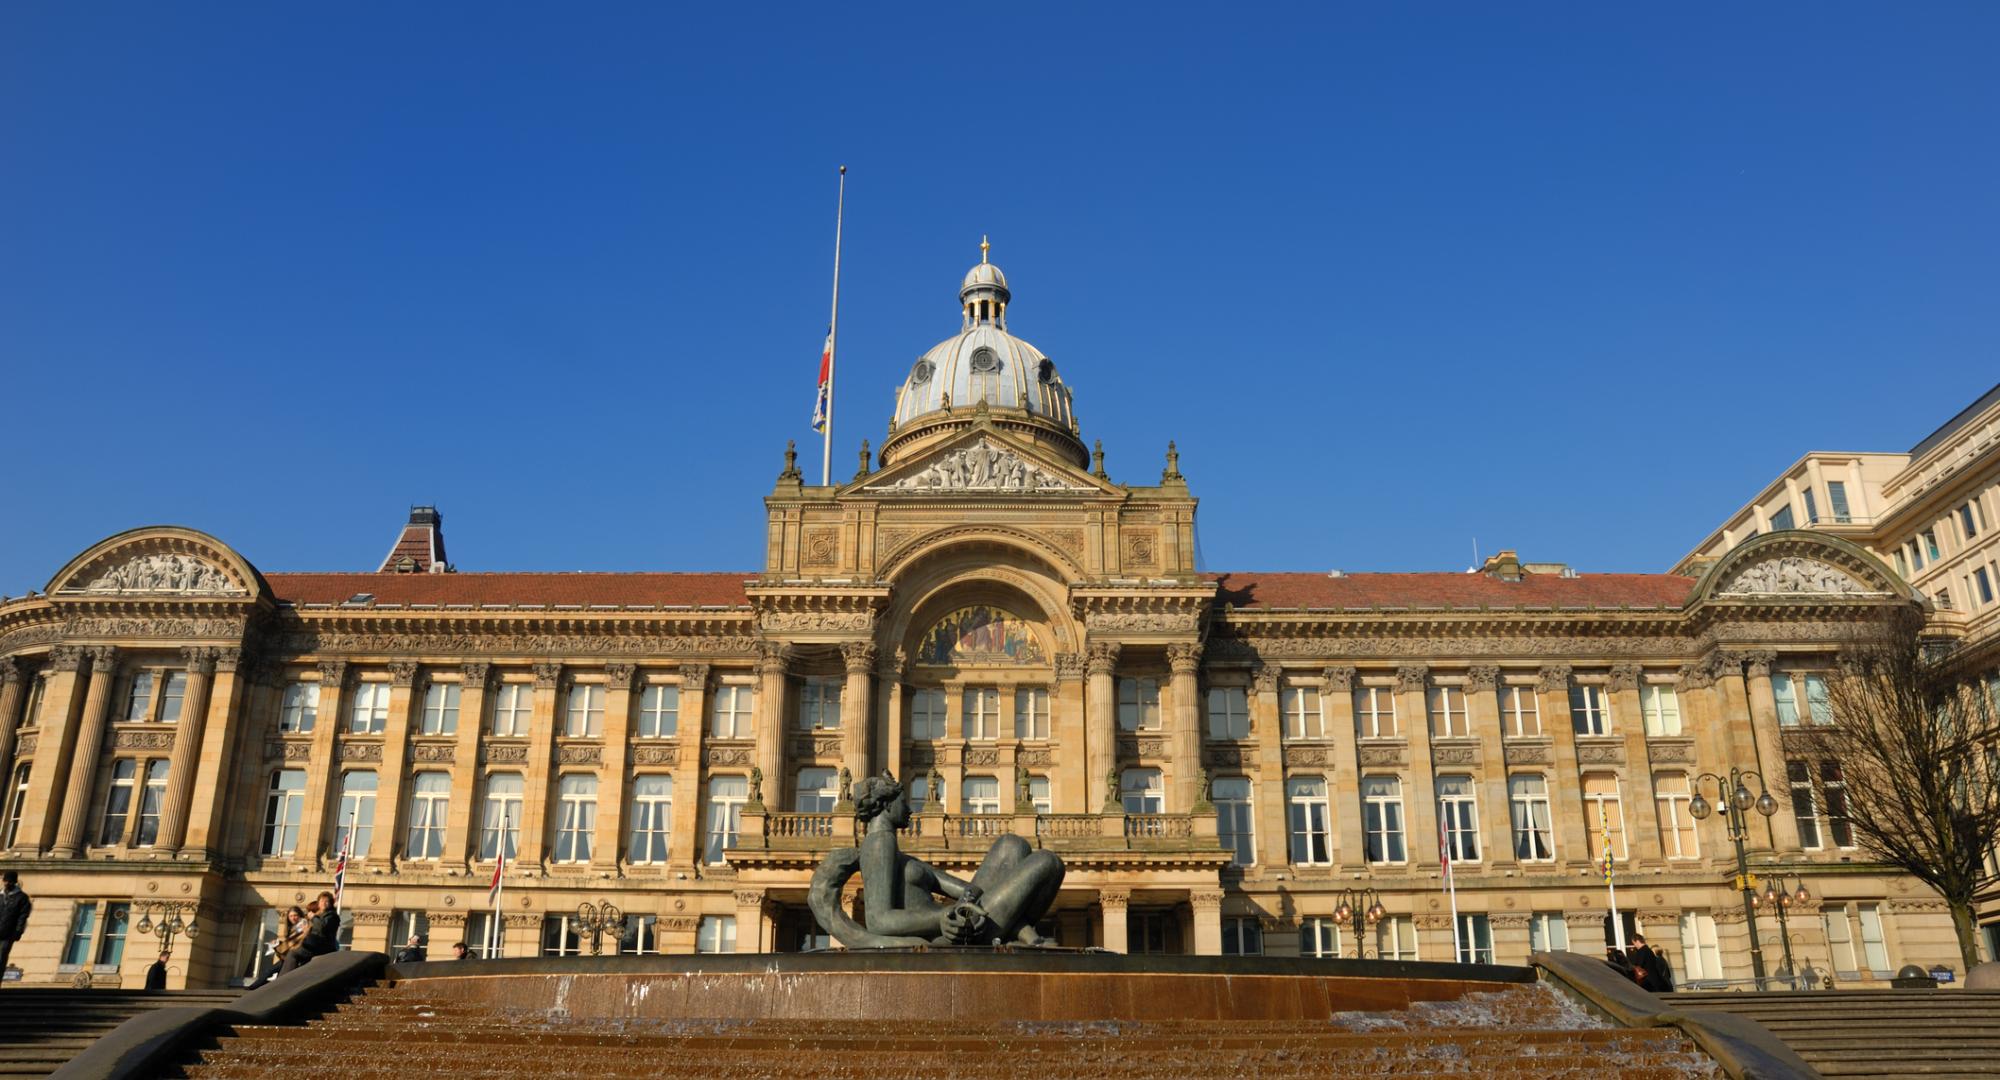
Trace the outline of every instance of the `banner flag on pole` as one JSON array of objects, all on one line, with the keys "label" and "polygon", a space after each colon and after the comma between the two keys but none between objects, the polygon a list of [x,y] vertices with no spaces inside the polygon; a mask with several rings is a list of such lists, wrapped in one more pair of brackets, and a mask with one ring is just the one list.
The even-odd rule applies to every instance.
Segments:
[{"label": "banner flag on pole", "polygon": [[1618,950],[1623,951],[1627,946],[1616,895],[1614,876],[1615,861],[1608,821],[1608,815],[1604,804],[1599,802],[1600,826],[1603,849],[1602,873],[1607,886],[1609,913],[1613,931],[1613,943]]},{"label": "banner flag on pole", "polygon": [[818,433],[826,433],[830,409],[831,381],[834,345],[834,340],[831,330],[824,344],[819,371],[817,392],[812,417],[812,430]]},{"label": "banner flag on pole", "polygon": [[354,815],[351,815],[336,862],[333,885],[334,908],[339,909],[344,893],[345,874],[351,853],[354,832]]}]

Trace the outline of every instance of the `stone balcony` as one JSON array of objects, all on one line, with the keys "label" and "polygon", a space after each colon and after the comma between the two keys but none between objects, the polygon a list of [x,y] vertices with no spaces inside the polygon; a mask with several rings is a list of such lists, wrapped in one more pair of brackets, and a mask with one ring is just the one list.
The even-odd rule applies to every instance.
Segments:
[{"label": "stone balcony", "polygon": [[[1060,855],[1073,873],[1161,866],[1217,873],[1229,863],[1230,854],[1219,842],[1214,814],[1150,813],[1051,814],[1047,813],[955,814],[937,812],[917,814],[898,837],[900,848],[935,864],[953,868],[974,868],[997,837],[1010,834],[1020,836],[1036,849],[1046,849]],[[738,842],[724,853],[729,864],[741,870],[813,869],[829,849],[858,846],[863,830],[852,813],[763,812],[752,809],[743,814]]]}]

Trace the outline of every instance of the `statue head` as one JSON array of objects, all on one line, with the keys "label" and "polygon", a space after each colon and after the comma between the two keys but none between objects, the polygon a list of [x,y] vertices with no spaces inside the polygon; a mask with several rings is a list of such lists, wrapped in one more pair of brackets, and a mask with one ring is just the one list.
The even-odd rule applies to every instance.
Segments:
[{"label": "statue head", "polygon": [[[887,811],[891,813],[893,823],[899,826],[906,824],[909,812],[905,788],[894,776],[886,771],[879,775],[864,778],[854,785],[853,794],[856,816],[864,826]],[[898,806],[901,820],[896,820]]]}]

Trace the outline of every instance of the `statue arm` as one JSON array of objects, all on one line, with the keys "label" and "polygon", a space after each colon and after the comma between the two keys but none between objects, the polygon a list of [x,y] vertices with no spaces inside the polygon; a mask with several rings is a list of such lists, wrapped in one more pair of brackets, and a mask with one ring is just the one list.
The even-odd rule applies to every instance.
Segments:
[{"label": "statue arm", "polygon": [[863,904],[867,931],[874,935],[934,937],[939,931],[939,908],[927,902],[917,907],[899,907],[898,900],[904,898],[901,859],[892,839],[889,844],[877,844],[864,841],[862,852]]},{"label": "statue arm", "polygon": [[935,880],[937,891],[955,900],[965,899],[970,886],[968,882],[948,873],[926,865]]}]

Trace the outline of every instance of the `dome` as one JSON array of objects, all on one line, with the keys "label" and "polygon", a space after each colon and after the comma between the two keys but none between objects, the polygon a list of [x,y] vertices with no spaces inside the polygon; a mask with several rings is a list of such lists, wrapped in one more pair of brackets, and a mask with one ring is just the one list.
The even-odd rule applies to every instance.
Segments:
[{"label": "dome", "polygon": [[983,262],[969,269],[963,280],[960,292],[961,299],[969,299],[974,290],[995,289],[1004,294],[1008,291],[1006,279],[999,267],[988,262]]},{"label": "dome", "polygon": [[1066,430],[1072,423],[1070,394],[1050,360],[1035,346],[1010,334],[991,321],[979,321],[931,348],[913,365],[898,396],[895,423],[901,429],[929,413],[975,408],[981,401],[992,408],[1020,409]]}]

